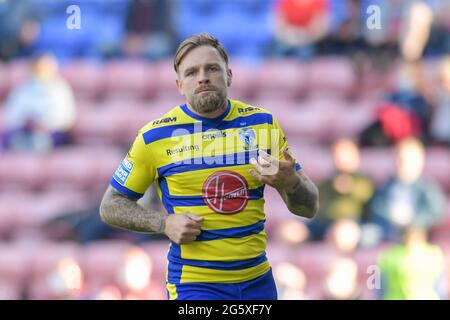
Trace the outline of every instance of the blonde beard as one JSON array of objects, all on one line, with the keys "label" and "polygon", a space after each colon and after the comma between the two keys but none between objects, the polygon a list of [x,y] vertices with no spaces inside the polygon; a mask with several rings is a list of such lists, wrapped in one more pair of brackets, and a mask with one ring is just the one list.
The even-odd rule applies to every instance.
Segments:
[{"label": "blonde beard", "polygon": [[198,113],[210,113],[225,107],[227,99],[225,94],[221,92],[211,92],[205,96],[201,97],[197,95],[189,102],[193,109]]}]

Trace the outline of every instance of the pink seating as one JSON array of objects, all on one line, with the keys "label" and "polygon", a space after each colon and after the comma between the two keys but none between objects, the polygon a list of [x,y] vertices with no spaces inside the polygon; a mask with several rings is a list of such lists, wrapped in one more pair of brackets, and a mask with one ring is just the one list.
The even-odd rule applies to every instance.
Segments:
[{"label": "pink seating", "polygon": [[331,143],[340,137],[356,137],[367,127],[374,121],[375,117],[375,110],[363,109],[364,108],[356,109],[348,108],[347,110],[343,110],[335,117],[335,121],[331,121],[330,126],[328,133],[328,137],[327,141]]},{"label": "pink seating", "polygon": [[174,69],[172,60],[164,60],[157,63],[155,67],[155,71],[157,82],[157,86],[156,93],[158,98],[162,98],[180,95],[177,89],[176,84],[176,74]]},{"label": "pink seating", "polygon": [[81,266],[83,258],[82,250],[79,245],[74,242],[68,241],[66,242],[53,243],[51,242],[44,242],[40,243],[36,246],[31,254],[32,260],[32,266],[31,264],[33,278],[36,279],[43,278],[58,265],[56,264],[61,260],[67,258],[71,258],[78,262]]},{"label": "pink seating", "polygon": [[33,248],[19,244],[2,243],[0,246],[0,283],[3,280],[7,280],[11,282],[21,283],[26,281],[27,277],[31,274],[33,265]]},{"label": "pink seating", "polygon": [[336,57],[325,57],[314,59],[309,66],[308,79],[308,88],[310,96],[329,96],[345,98],[350,96],[356,83],[356,79],[354,71],[350,61],[347,59]]},{"label": "pink seating", "polygon": [[258,98],[264,98],[268,97],[290,99],[294,99],[302,96],[303,95],[307,80],[307,74],[305,65],[298,63],[300,62],[289,60],[271,60],[264,63],[259,69],[256,75],[257,75],[256,84],[258,89],[256,94]]},{"label": "pink seating", "polygon": [[10,188],[15,185],[23,189],[29,189],[36,188],[44,183],[46,178],[43,169],[45,165],[43,155],[38,154],[34,154],[30,152],[8,152],[6,153],[2,153],[0,157],[0,185],[4,186],[8,185]]},{"label": "pink seating", "polygon": [[167,264],[167,253],[169,246],[169,241],[163,241],[165,240],[158,241],[150,241],[141,245],[141,246],[151,258],[152,262],[152,279],[156,282],[161,282],[162,279],[165,279],[165,276]]},{"label": "pink seating", "polygon": [[367,148],[361,150],[361,171],[365,173],[374,179],[377,184],[385,182],[395,171],[395,159],[393,150],[389,148]]},{"label": "pink seating", "polygon": [[0,300],[19,300],[22,298],[21,295],[22,294],[21,289],[21,284],[13,282],[8,282],[4,283],[0,283]]},{"label": "pink seating", "polygon": [[107,98],[121,97],[132,98],[146,98],[154,96],[158,80],[154,64],[150,64],[143,61],[138,61],[121,60],[112,62],[106,64],[104,68],[105,76],[105,87]]},{"label": "pink seating", "polygon": [[97,241],[89,244],[84,250],[84,260],[83,267],[86,273],[87,279],[101,279],[106,283],[109,281],[117,280],[118,272],[125,252],[130,246],[130,244],[126,242],[117,240],[108,240],[104,241]]},{"label": "pink seating", "polygon": [[126,129],[126,124],[129,113],[126,109],[116,110],[109,108],[100,108],[102,109],[83,110],[79,110],[78,116],[75,125],[73,132],[75,141],[77,143],[84,144],[105,143],[114,143],[117,137],[121,138],[124,130]]},{"label": "pink seating", "polygon": [[8,71],[8,73],[10,92],[20,85],[27,79],[29,78],[31,71],[31,69],[30,62],[26,60],[16,60],[9,63]]},{"label": "pink seating", "polygon": [[251,98],[255,95],[255,88],[254,84],[257,79],[257,74],[255,70],[246,64],[238,61],[234,61],[230,67],[232,70],[233,75],[231,87],[230,85],[229,90],[229,94],[231,98],[239,100],[244,101]]},{"label": "pink seating", "polygon": [[74,188],[81,188],[85,191],[98,184],[106,184],[110,178],[115,169],[122,159],[123,153],[116,149],[96,147],[97,148],[87,147],[76,147],[74,148],[60,149],[54,152],[46,161],[47,183],[66,181],[72,183]]},{"label": "pink seating", "polygon": [[76,96],[80,98],[91,99],[96,99],[102,96],[104,92],[104,86],[105,84],[102,66],[89,62],[80,60],[78,61],[74,61],[62,68],[61,73],[67,80],[71,86]]}]

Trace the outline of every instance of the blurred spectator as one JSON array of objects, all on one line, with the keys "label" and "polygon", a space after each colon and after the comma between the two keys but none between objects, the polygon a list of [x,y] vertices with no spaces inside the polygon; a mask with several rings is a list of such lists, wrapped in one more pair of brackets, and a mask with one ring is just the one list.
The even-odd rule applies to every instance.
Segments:
[{"label": "blurred spectator", "polygon": [[309,236],[309,232],[305,224],[304,220],[299,219],[295,217],[291,218],[288,218],[278,223],[275,236],[275,240],[282,242],[286,245],[296,246],[304,242]]},{"label": "blurred spectator", "polygon": [[378,227],[383,239],[390,240],[398,240],[400,236],[402,228],[410,225],[419,227],[427,230],[439,223],[444,212],[444,196],[439,186],[432,183],[426,182],[422,179],[422,175],[425,159],[425,153],[424,146],[416,139],[412,138],[408,138],[401,141],[396,147],[396,164],[397,170],[395,176],[391,177],[387,182],[377,190],[373,198],[370,202],[368,210],[368,221]]},{"label": "blurred spectator", "polygon": [[427,234],[424,229],[413,227],[409,227],[404,230],[403,241],[399,244],[395,245],[381,252],[378,258],[378,263],[381,273],[381,298],[388,300],[393,299],[397,300],[438,299],[442,298],[446,299],[446,292],[444,278],[444,254],[439,246],[428,243],[427,238]]},{"label": "blurred spectator", "polygon": [[332,19],[330,31],[327,35],[318,45],[320,54],[340,54],[352,55],[358,52],[359,53],[366,52],[368,49],[367,44],[362,35],[362,29],[364,25],[364,21],[362,13],[361,0],[331,0],[330,14],[332,15]]},{"label": "blurred spectator", "polygon": [[430,131],[432,137],[436,142],[445,144],[449,147],[450,143],[450,82],[450,55],[447,55],[442,61],[440,65],[440,77],[441,83],[438,90],[438,95],[436,103],[436,107],[433,112]]},{"label": "blurred spectator", "polygon": [[31,47],[39,34],[40,28],[39,21],[38,23],[37,9],[33,1],[27,0],[16,1],[14,0],[2,0],[0,3],[0,60],[7,60],[12,57],[13,57],[21,51],[25,51]]},{"label": "blurred spectator", "polygon": [[276,3],[275,12],[276,17],[275,36],[275,41],[274,48],[275,54],[283,56],[292,56],[300,58],[311,58],[315,53],[315,48],[314,44],[324,37],[328,30],[330,20],[329,9],[329,0],[280,0]]},{"label": "blurred spectator", "polygon": [[424,50],[424,56],[431,56],[442,55],[450,52],[450,20],[448,17],[448,12],[450,12],[450,2],[445,0],[430,1],[429,4],[433,11],[433,25],[432,23],[429,37],[428,42]]},{"label": "blurred spectator", "polygon": [[358,280],[358,265],[354,259],[353,255],[361,239],[361,230],[359,224],[351,219],[342,219],[335,222],[328,230],[326,237],[326,244],[334,250],[335,254],[329,262],[326,274],[324,280],[325,292],[324,299],[339,300],[351,300],[360,298],[361,292]]},{"label": "blurred spectator", "polygon": [[344,218],[348,219],[352,219],[359,222],[361,219],[368,201],[372,196],[375,188],[374,183],[370,178],[359,172],[360,162],[360,156],[358,146],[352,141],[347,139],[343,139],[335,142],[332,148],[333,158],[336,170],[334,174],[324,181],[319,185],[320,203],[320,212],[312,221],[308,223],[308,227],[311,234],[311,239],[316,240],[322,240],[328,229],[334,222]]},{"label": "blurred spectator", "polygon": [[71,300],[80,299],[84,290],[85,282],[83,270],[82,270],[78,261],[71,257],[67,257],[59,260],[55,266],[50,270],[45,279],[49,288],[49,296],[45,299]]},{"label": "blurred spectator", "polygon": [[166,57],[174,48],[174,33],[171,22],[171,2],[164,0],[134,0],[129,5],[126,20],[126,34],[123,45],[124,54],[128,56],[143,56],[149,59],[154,60]]},{"label": "blurred spectator", "polygon": [[421,139],[425,144],[428,140],[428,130],[431,113],[431,106],[432,100],[431,91],[425,77],[421,61],[414,62],[402,61],[395,78],[394,86],[390,93],[386,96],[385,101],[378,106],[377,117],[375,121],[360,134],[360,144],[363,146],[387,146],[392,145],[405,138],[410,137],[416,137]]},{"label": "blurred spectator", "polygon": [[430,35],[431,27],[433,20],[433,14],[429,5],[422,1],[417,1],[413,3],[405,13],[405,16],[403,20],[403,34],[400,39],[401,53],[404,59],[408,61],[416,61],[421,58],[425,47],[428,41]]},{"label": "blurred spectator", "polygon": [[40,151],[49,150],[56,146],[70,142],[70,132],[74,124],[76,113],[73,92],[65,80],[60,77],[58,69],[58,61],[50,54],[37,55],[32,64],[32,76],[23,84],[11,92],[6,104],[5,117],[5,130],[3,140],[6,149],[22,149]]},{"label": "blurred spectator", "polygon": [[307,283],[307,279],[305,274],[302,269],[295,265],[288,262],[282,262],[274,266],[274,277],[276,280],[278,295],[278,300],[307,300],[311,298],[305,291]]},{"label": "blurred spectator", "polygon": [[325,278],[325,286],[326,290],[324,299],[333,300],[353,300],[358,299],[359,294],[358,281],[357,277],[358,275],[358,265],[353,259],[346,257],[339,257],[332,262]]},{"label": "blurred spectator", "polygon": [[327,233],[326,237],[327,242],[340,254],[345,255],[351,255],[356,249],[358,245],[361,238],[361,230],[359,225],[354,220],[348,219],[342,219],[335,222],[330,228]]}]

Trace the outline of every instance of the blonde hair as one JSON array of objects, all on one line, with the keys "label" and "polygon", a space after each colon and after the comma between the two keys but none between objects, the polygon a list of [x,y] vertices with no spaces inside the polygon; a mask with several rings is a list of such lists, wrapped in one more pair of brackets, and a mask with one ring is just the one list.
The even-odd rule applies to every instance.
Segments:
[{"label": "blonde hair", "polygon": [[181,62],[188,52],[189,52],[195,48],[205,45],[211,46],[215,48],[224,60],[228,67],[228,55],[225,48],[219,41],[219,40],[213,37],[208,33],[204,32],[197,35],[190,36],[181,43],[178,48],[175,54],[174,61],[174,69],[178,74],[178,69]]}]

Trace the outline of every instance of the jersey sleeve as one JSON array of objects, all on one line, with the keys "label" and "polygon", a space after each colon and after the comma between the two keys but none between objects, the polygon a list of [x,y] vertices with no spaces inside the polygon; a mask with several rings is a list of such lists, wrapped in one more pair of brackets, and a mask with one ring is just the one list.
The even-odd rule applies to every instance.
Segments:
[{"label": "jersey sleeve", "polygon": [[282,152],[283,149],[287,148],[288,152],[296,159],[295,162],[295,167],[296,171],[300,171],[302,167],[295,157],[292,153],[287,141],[287,139],[281,127],[278,122],[278,121],[274,116],[273,118],[273,128],[275,131],[275,135],[274,135],[278,141],[279,142],[273,145],[278,149],[273,151],[273,155],[277,155],[274,153],[277,152],[278,159],[285,161],[285,158]]},{"label": "jersey sleeve", "polygon": [[156,169],[151,157],[151,152],[146,144],[140,131],[131,148],[124,159],[115,171],[110,183],[112,187],[126,196],[134,199],[138,199],[142,197],[155,178]]}]

